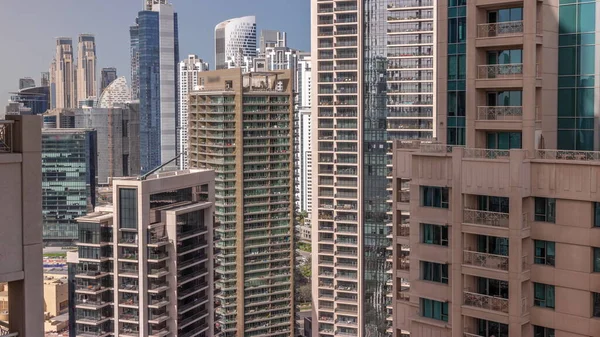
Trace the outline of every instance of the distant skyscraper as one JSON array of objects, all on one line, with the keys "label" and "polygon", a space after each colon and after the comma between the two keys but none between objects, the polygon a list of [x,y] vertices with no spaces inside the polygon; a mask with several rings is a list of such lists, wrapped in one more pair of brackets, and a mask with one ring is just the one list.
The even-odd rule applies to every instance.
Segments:
[{"label": "distant skyscraper", "polygon": [[102,92],[97,102],[97,106],[103,108],[111,108],[116,106],[121,105],[131,100],[131,91],[124,76],[122,76],[111,82]]},{"label": "distant skyscraper", "polygon": [[287,33],[279,31],[271,30],[261,30],[260,41],[260,47],[259,52],[262,56],[267,48],[283,47],[287,47]]},{"label": "distant skyscraper", "polygon": [[49,85],[50,91],[49,89],[50,97],[50,109],[52,109],[56,108],[57,99],[56,96],[56,88],[57,84],[56,77],[56,59],[55,59],[51,62],[49,72],[49,81],[50,81]]},{"label": "distant skyscraper", "polygon": [[55,98],[52,102],[53,107],[58,108],[73,108],[77,107],[76,81],[73,50],[72,39],[68,37],[61,37],[57,39],[55,60],[51,66],[51,70],[54,74],[54,82],[55,87],[52,91]]},{"label": "distant skyscraper", "polygon": [[146,172],[175,157],[178,151],[176,134],[178,119],[178,93],[177,88],[178,84],[176,67],[179,60],[178,30],[177,16],[172,5],[163,0],[148,0],[145,9],[139,13],[135,25],[130,28],[132,78],[133,98],[140,100],[140,139],[142,172]]},{"label": "distant skyscraper", "polygon": [[42,197],[43,237],[45,241],[50,242],[70,243],[77,240],[77,225],[76,218],[84,215],[93,210],[95,200],[97,151],[96,146],[96,131],[91,129],[43,129],[42,134]]},{"label": "distant skyscraper", "polygon": [[46,86],[41,86],[39,87],[35,87],[27,88],[11,93],[10,100],[14,102],[22,103],[26,107],[31,109],[31,114],[42,114],[47,111],[50,107],[50,87]]},{"label": "distant skyscraper", "polygon": [[28,88],[35,87],[35,80],[31,78],[27,77],[28,78],[20,78],[19,81],[19,90]]},{"label": "distant skyscraper", "polygon": [[256,19],[254,15],[226,20],[220,23],[215,28],[215,65],[216,69],[222,69],[227,68],[228,61],[242,61],[244,56],[257,57]]},{"label": "distant skyscraper", "polygon": [[48,72],[42,72],[41,75],[40,86],[45,87],[50,86],[50,73]]},{"label": "distant skyscraper", "polygon": [[97,158],[96,181],[100,184],[108,184],[111,177],[124,177],[140,174],[139,153],[139,105],[135,102],[112,108],[97,108],[93,107],[78,109],[57,109],[44,114],[45,126],[57,126],[67,128],[87,128],[96,130],[97,136]]},{"label": "distant skyscraper", "polygon": [[179,128],[178,132],[179,142],[179,151],[180,155],[179,162],[179,167],[182,169],[187,168],[188,120],[188,94],[190,91],[197,90],[198,83],[198,75],[200,72],[209,70],[209,65],[197,56],[195,55],[189,55],[188,58],[179,63],[179,109]]},{"label": "distant skyscraper", "polygon": [[82,34],[79,36],[78,47],[77,74],[77,97],[78,101],[82,101],[87,100],[91,97],[97,97],[98,93],[97,91],[96,50],[95,39],[94,35],[86,34]]},{"label": "distant skyscraper", "polygon": [[101,86],[99,94],[101,94],[107,86],[115,80],[117,79],[117,69],[115,68],[102,68],[101,73]]}]

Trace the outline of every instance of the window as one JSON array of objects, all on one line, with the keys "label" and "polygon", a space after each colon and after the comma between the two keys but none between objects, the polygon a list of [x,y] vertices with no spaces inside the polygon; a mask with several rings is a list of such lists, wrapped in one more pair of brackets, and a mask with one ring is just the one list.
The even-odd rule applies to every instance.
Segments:
[{"label": "window", "polygon": [[554,223],[555,221],[555,211],[556,199],[552,198],[541,198],[535,197],[535,221],[540,221]]},{"label": "window", "polygon": [[422,206],[426,207],[449,208],[449,195],[447,187],[422,186],[421,188]]},{"label": "window", "polygon": [[447,226],[428,224],[422,224],[422,242],[427,244],[431,244],[444,246],[448,246],[449,241],[448,240],[448,228]]},{"label": "window", "polygon": [[594,202],[594,227],[600,227],[600,202]]},{"label": "window", "polygon": [[592,311],[593,317],[600,317],[600,293],[598,293],[592,292],[592,299],[593,309]]},{"label": "window", "polygon": [[423,317],[435,319],[443,321],[448,322],[448,302],[441,302],[429,299],[421,298],[421,313]]},{"label": "window", "polygon": [[522,137],[521,132],[488,132],[487,135],[487,148],[490,149],[505,150],[514,149],[518,149],[522,148]]},{"label": "window", "polygon": [[537,264],[547,265],[554,266],[555,264],[555,243],[547,241],[535,240],[534,259],[534,263]]},{"label": "window", "polygon": [[555,307],[555,288],[553,285],[549,285],[538,283],[534,283],[534,305],[540,307],[552,308],[553,310]]},{"label": "window", "polygon": [[422,275],[422,279],[424,280],[441,283],[448,284],[448,265],[425,261],[422,261],[421,264]]},{"label": "window", "polygon": [[555,337],[555,334],[554,329],[538,326],[534,326],[534,337]]},{"label": "window", "polygon": [[595,248],[594,246],[593,251],[593,272],[600,272],[600,248]]},{"label": "window", "polygon": [[123,188],[119,190],[119,220],[120,228],[128,228],[137,229],[137,189],[129,189]]},{"label": "window", "polygon": [[509,198],[505,197],[485,196],[477,196],[478,204],[478,210],[484,211],[505,213],[509,213]]}]

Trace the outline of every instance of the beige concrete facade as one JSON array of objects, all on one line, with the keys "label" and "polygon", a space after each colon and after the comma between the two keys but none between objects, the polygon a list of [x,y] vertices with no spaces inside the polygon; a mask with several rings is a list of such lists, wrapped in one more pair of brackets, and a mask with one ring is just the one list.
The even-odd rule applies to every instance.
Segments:
[{"label": "beige concrete facade", "polygon": [[48,317],[52,317],[60,315],[68,311],[68,290],[67,275],[57,276],[59,277],[44,274],[44,311]]},{"label": "beige concrete facade", "polygon": [[95,37],[89,34],[80,34],[78,40],[77,81],[77,100],[80,101],[86,100],[90,98],[95,98],[99,96],[97,88],[97,73],[96,62],[97,64]]},{"label": "beige concrete facade", "polygon": [[[447,52],[448,2],[440,1],[438,5],[438,137],[442,142],[396,142],[394,146],[393,172],[394,206],[394,334],[399,337],[408,332],[415,337],[585,337],[600,336],[600,290],[598,257],[600,244],[598,179],[600,171],[600,152],[551,150],[557,147],[558,0],[536,1],[475,0],[466,3],[466,147],[446,146],[447,76]],[[521,149],[488,149],[489,133],[500,132],[521,132]],[[522,106],[491,104],[488,94],[508,90],[522,91]],[[490,63],[489,54],[499,50],[521,50],[522,63],[496,64]],[[511,8],[522,9],[522,20],[499,23],[490,21],[495,12]]]},{"label": "beige concrete facade", "polygon": [[213,168],[217,173],[216,196],[216,276],[217,322],[219,335],[225,337],[277,336],[284,337],[293,335],[295,326],[294,309],[294,198],[293,117],[293,75],[290,70],[259,73],[243,73],[239,68],[198,73],[198,83],[204,89],[190,92],[188,123],[189,148],[188,153],[189,167]]},{"label": "beige concrete facade", "polygon": [[72,39],[67,37],[57,38],[55,57],[50,68],[54,73],[53,80],[54,78],[55,92],[55,99],[52,103],[53,108],[77,108],[77,82],[76,73],[75,56],[72,43]]},{"label": "beige concrete facade", "polygon": [[75,331],[77,336],[130,336],[161,337],[174,335],[207,337],[214,335],[214,308],[212,298],[214,291],[212,277],[214,271],[212,254],[214,201],[214,172],[207,169],[165,172],[137,178],[121,178],[113,180],[113,205],[98,207],[95,212],[78,219],[79,231],[78,254],[70,254],[68,263],[75,263],[75,305]]},{"label": "beige concrete facade", "polygon": [[9,331],[17,333],[23,337],[43,336],[44,309],[43,298],[42,258],[41,169],[41,118],[37,116],[6,116],[7,120],[0,121],[0,213],[2,215],[2,223],[0,227],[0,283],[8,283],[8,297]]}]

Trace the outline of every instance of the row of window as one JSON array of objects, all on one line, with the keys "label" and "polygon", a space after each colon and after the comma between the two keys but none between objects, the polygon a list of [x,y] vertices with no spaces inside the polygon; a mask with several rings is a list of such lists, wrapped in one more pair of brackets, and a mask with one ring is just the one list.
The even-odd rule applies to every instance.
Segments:
[{"label": "row of window", "polygon": [[[445,187],[427,186],[421,186],[421,207],[449,208],[449,188]],[[534,216],[534,221],[555,223],[556,219],[556,198],[551,198],[535,197]],[[508,213],[508,198],[502,197],[478,196],[478,201],[479,209],[488,211]],[[593,223],[594,227],[600,227],[600,202],[595,202],[594,206]]]}]

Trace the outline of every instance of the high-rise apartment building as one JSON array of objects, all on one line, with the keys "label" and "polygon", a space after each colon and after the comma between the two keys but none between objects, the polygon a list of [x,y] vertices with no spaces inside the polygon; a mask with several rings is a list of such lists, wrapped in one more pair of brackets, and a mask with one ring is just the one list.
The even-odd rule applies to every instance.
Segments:
[{"label": "high-rise apartment building", "polygon": [[96,182],[100,185],[108,185],[112,177],[124,177],[138,175],[140,171],[139,152],[139,106],[136,102],[110,108],[101,108],[87,107],[79,109],[57,109],[44,114],[44,125],[48,127],[85,129],[92,129],[96,130],[97,146],[97,153]]},{"label": "high-rise apartment building", "polygon": [[0,199],[0,212],[2,219],[0,242],[0,254],[2,261],[0,265],[0,282],[8,284],[8,308],[3,308],[2,321],[8,320],[8,327],[4,323],[0,329],[0,335],[25,336],[43,336],[44,328],[44,303],[42,267],[42,208],[41,157],[41,118],[37,116],[7,116],[5,120],[0,120]]},{"label": "high-rise apartment building", "polygon": [[105,89],[107,87],[115,80],[117,79],[117,69],[115,68],[102,68],[101,71],[101,84],[99,94],[101,94]]},{"label": "high-rise apartment building", "polygon": [[198,79],[201,72],[209,70],[209,64],[201,59],[199,59],[197,55],[189,55],[188,58],[180,62],[178,66],[179,89],[179,100],[178,104],[179,114],[178,130],[179,144],[179,167],[183,169],[187,168],[188,130],[188,96],[190,91],[199,90],[200,86]]},{"label": "high-rise apartment building", "polygon": [[141,151],[140,156],[142,172],[147,172],[176,157],[178,150],[177,143],[178,103],[178,95],[177,64],[179,60],[178,23],[174,7],[165,0],[148,0],[144,10],[139,12],[136,24],[130,28],[132,80],[132,91],[133,99],[140,99],[140,143]]},{"label": "high-rise apartment building", "polygon": [[42,178],[42,196],[43,238],[47,243],[68,244],[77,240],[77,225],[76,218],[84,215],[93,209],[95,204],[96,172],[97,164],[96,131],[91,129],[43,129],[41,142],[42,146],[42,160],[41,164]]},{"label": "high-rise apartment building", "polygon": [[123,105],[132,100],[131,94],[131,90],[127,83],[125,76],[123,76],[116,79],[109,84],[102,92],[97,102],[97,106],[101,108],[110,108]]},{"label": "high-rise apartment building", "polygon": [[257,57],[257,44],[256,19],[254,15],[226,20],[220,23],[215,28],[215,65],[216,69],[224,69],[234,67],[239,67],[244,61],[244,57]]},{"label": "high-rise apartment building", "polygon": [[398,142],[395,147],[394,170],[394,330],[397,336],[408,330],[414,336],[465,336],[502,337],[597,336],[600,330],[596,317],[600,316],[600,288],[596,281],[600,265],[600,242],[597,238],[600,216],[596,182],[600,153],[586,150],[598,150],[595,109],[598,95],[592,88],[591,79],[600,75],[596,60],[600,51],[593,40],[597,33],[598,3],[594,1],[468,1],[437,2],[437,81],[438,143]]},{"label": "high-rise apartment building", "polygon": [[78,103],[98,96],[97,88],[96,49],[95,39],[94,35],[88,34],[80,34],[78,40],[77,78],[77,97]]},{"label": "high-rise apartment building", "polygon": [[190,92],[189,111],[189,167],[206,167],[216,170],[216,263],[216,298],[220,305],[217,309],[217,331],[222,337],[243,336],[267,336],[288,337],[293,335],[295,325],[294,308],[294,201],[293,120],[292,89],[293,75],[291,71],[244,73],[240,69],[201,72],[199,76],[204,85],[204,90]]},{"label": "high-rise apartment building", "polygon": [[268,48],[283,47],[287,47],[287,33],[282,31],[268,30],[261,30],[260,39],[259,50],[259,54],[262,55]]},{"label": "high-rise apartment building", "polygon": [[213,276],[213,258],[212,253],[214,198],[214,172],[205,170],[165,172],[136,178],[120,178],[113,181],[113,204],[99,207],[94,212],[78,218],[78,233],[77,252],[69,253],[68,260],[73,272],[70,280],[75,290],[70,302],[72,326],[78,336],[154,336],[207,337],[214,336]]},{"label": "high-rise apartment building", "polygon": [[319,335],[344,334],[352,336],[385,336],[391,334],[392,307],[392,240],[392,196],[389,181],[391,177],[391,140],[396,139],[430,139],[436,136],[434,113],[435,7],[437,2],[428,0],[416,1],[411,0],[323,1],[312,0],[312,39],[313,77],[316,82],[312,112],[313,124],[313,185],[313,207],[319,210],[312,212],[313,246],[319,258],[313,259],[313,322]]},{"label": "high-rise apartment building", "polygon": [[28,78],[20,78],[19,81],[19,90],[25,89],[28,88],[35,87],[35,80],[31,78],[27,77]]},{"label": "high-rise apartment building", "polygon": [[294,122],[295,124],[295,165],[296,193],[295,197],[297,210],[302,211],[307,211],[310,216],[312,209],[312,123],[311,113],[312,91],[312,65],[310,53],[301,53],[299,55],[295,78],[296,84],[296,98]]},{"label": "high-rise apartment building", "polygon": [[77,108],[77,100],[75,58],[73,50],[72,39],[67,37],[58,37],[56,45],[56,54],[50,68],[51,76],[51,91],[53,99],[52,104],[52,108]]}]

